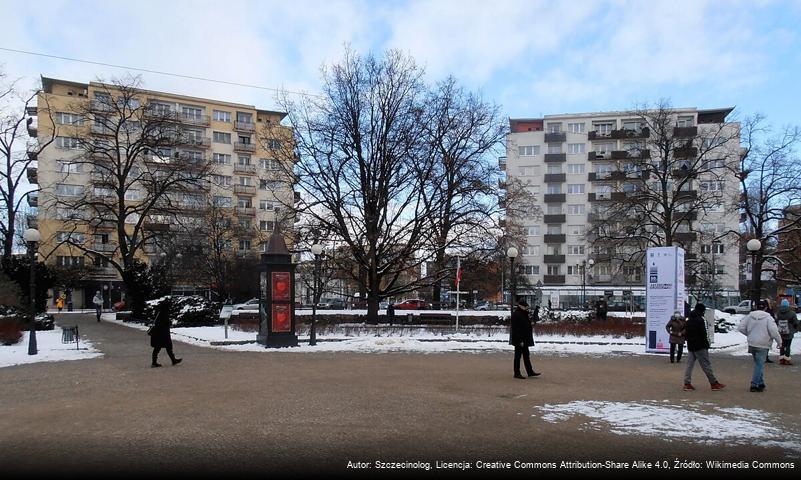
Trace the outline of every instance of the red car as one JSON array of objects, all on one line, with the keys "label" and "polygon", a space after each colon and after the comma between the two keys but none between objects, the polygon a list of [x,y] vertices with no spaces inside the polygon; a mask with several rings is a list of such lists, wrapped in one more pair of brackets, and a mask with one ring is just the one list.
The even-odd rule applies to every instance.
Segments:
[{"label": "red car", "polygon": [[418,299],[407,299],[400,303],[394,305],[395,310],[416,310],[431,309],[430,305],[426,301]]}]

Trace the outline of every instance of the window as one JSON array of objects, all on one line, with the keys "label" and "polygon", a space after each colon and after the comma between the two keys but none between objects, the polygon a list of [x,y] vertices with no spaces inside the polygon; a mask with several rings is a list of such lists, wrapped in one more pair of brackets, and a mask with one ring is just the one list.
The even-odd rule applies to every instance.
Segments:
[{"label": "window", "polygon": [[561,184],[557,183],[548,183],[546,189],[547,187],[546,192],[548,194],[560,194],[562,190],[561,189]]},{"label": "window", "polygon": [[629,183],[624,183],[622,186],[622,191],[626,193],[633,193],[637,192],[639,188],[637,184]]},{"label": "window", "polygon": [[585,144],[583,143],[577,143],[573,144],[568,144],[568,154],[582,154],[586,153],[585,148]]},{"label": "window", "polygon": [[55,113],[55,123],[63,125],[71,125],[84,126],[84,119],[82,116],[72,113],[60,112]]},{"label": "window", "polygon": [[694,124],[694,120],[692,116],[680,116],[677,120],[677,126],[680,127],[692,127]]},{"label": "window", "polygon": [[201,120],[203,113],[203,109],[196,107],[182,106],[181,112],[184,118],[196,120]]},{"label": "window", "polygon": [[213,199],[213,204],[215,207],[230,208],[232,205],[232,199],[231,197],[219,196],[214,196]]},{"label": "window", "polygon": [[725,168],[726,164],[725,159],[708,159],[710,160],[706,160],[706,168],[708,169],[712,169]]},{"label": "window", "polygon": [[251,197],[237,197],[237,207],[242,208],[252,208],[252,202]]},{"label": "window", "polygon": [[149,106],[149,110],[154,114],[160,116],[169,116],[172,112],[172,106],[169,104],[155,102],[151,102]]},{"label": "window", "polygon": [[57,256],[57,266],[67,267],[74,266],[83,267],[85,263],[85,258],[82,256]]},{"label": "window", "polygon": [[519,273],[526,275],[539,275],[540,271],[539,269],[539,265],[521,265],[519,268]]},{"label": "window", "polygon": [[540,148],[539,144],[534,146],[519,146],[518,149],[519,156],[532,156],[540,154]]},{"label": "window", "polygon": [[239,185],[242,186],[253,186],[252,182],[251,177],[245,176],[240,176],[239,179]]},{"label": "window", "polygon": [[701,181],[700,184],[700,191],[704,192],[723,191],[724,187],[724,181]]},{"label": "window", "polygon": [[242,239],[240,240],[239,241],[239,251],[246,251],[251,249],[251,240]]},{"label": "window", "polygon": [[521,255],[526,256],[538,256],[539,254],[539,246],[526,246],[521,248]]},{"label": "window", "polygon": [[721,234],[725,232],[726,228],[725,224],[721,223],[700,223],[700,230],[705,233]]},{"label": "window", "polygon": [[231,155],[227,154],[215,153],[213,153],[213,162],[217,164],[228,165],[231,163]]},{"label": "window", "polygon": [[231,142],[231,134],[229,133],[213,131],[213,142],[218,143],[230,144]]},{"label": "window", "polygon": [[267,170],[280,170],[281,166],[279,161],[275,159],[266,159],[262,158],[260,161],[260,168]]},{"label": "window", "polygon": [[242,135],[238,136],[238,142],[241,144],[246,145],[250,145],[251,143],[251,137],[249,136],[245,136]]},{"label": "window", "polygon": [[701,254],[708,254],[712,253],[717,254],[724,254],[724,245],[718,242],[714,242],[713,244],[701,244]]},{"label": "window", "polygon": [[261,220],[259,223],[259,229],[262,231],[273,231],[274,229],[274,222],[272,221],[267,221]]},{"label": "window", "polygon": [[584,194],[585,192],[585,185],[583,184],[568,184],[567,187],[567,193],[570,194]]},{"label": "window", "polygon": [[231,121],[231,113],[226,111],[214,110],[213,113],[213,120],[217,121],[230,123]]},{"label": "window", "polygon": [[238,164],[242,166],[246,166],[251,164],[251,158],[252,157],[243,155],[238,157]]},{"label": "window", "polygon": [[593,126],[594,131],[599,135],[605,136],[610,135],[614,127],[614,122],[604,122],[602,123],[594,123]]},{"label": "window", "polygon": [[549,143],[547,149],[549,154],[555,154],[562,153],[562,144],[560,143]]},{"label": "window", "polygon": [[238,221],[238,225],[240,229],[245,229],[243,230],[251,229],[252,227],[252,223],[250,219],[239,219]]},{"label": "window", "polygon": [[213,175],[212,178],[213,183],[219,186],[230,186],[231,184],[231,176],[215,175]]},{"label": "window", "polygon": [[273,209],[273,204],[270,202],[266,200],[260,200],[259,203],[259,209],[261,210],[272,211]]},{"label": "window", "polygon": [[71,242],[77,244],[83,244],[85,241],[85,236],[83,233],[73,232],[67,232],[61,231],[63,232],[58,232],[57,237],[57,242]]},{"label": "window", "polygon": [[81,173],[83,170],[83,164],[79,163],[74,163],[62,161],[57,162],[58,171],[62,173]]},{"label": "window", "polygon": [[571,174],[581,174],[585,173],[585,164],[568,164],[568,173]]},{"label": "window", "polygon": [[55,138],[56,148],[69,149],[75,149],[79,148],[79,139],[75,137],[63,137],[59,136]]},{"label": "window", "polygon": [[56,184],[56,195],[61,196],[68,196],[75,197],[83,195],[83,185]]},{"label": "window", "polygon": [[125,191],[125,195],[124,196],[125,200],[135,201],[140,200],[141,196],[141,194],[140,190],[136,189],[129,189]]},{"label": "window", "polygon": [[540,226],[536,225],[538,226],[533,226],[523,227],[523,229],[524,233],[528,236],[539,236],[541,233]]},{"label": "window", "polygon": [[580,274],[580,270],[578,266],[574,265],[568,265],[567,268],[567,275],[578,275]]},{"label": "window", "polygon": [[562,173],[562,167],[561,163],[549,163],[546,169],[546,173],[551,174],[557,174]]},{"label": "window", "polygon": [[615,143],[607,142],[603,142],[605,143],[599,143],[594,146],[596,154],[600,154],[609,153],[615,149]]},{"label": "window", "polygon": [[253,123],[252,117],[252,113],[241,112],[237,112],[237,122],[246,123]]},{"label": "window", "polygon": [[622,129],[624,130],[633,131],[637,132],[640,131],[640,121],[636,120],[624,120],[622,125]]},{"label": "window", "polygon": [[281,143],[279,140],[273,139],[269,139],[267,142],[267,147],[270,149],[280,149],[281,147]]},{"label": "window", "polygon": [[583,215],[585,212],[585,205],[583,204],[569,204],[568,207],[568,215]]},{"label": "window", "polygon": [[559,265],[548,265],[547,268],[547,275],[560,275],[561,271],[561,266]]},{"label": "window", "polygon": [[568,225],[567,230],[567,231],[569,235],[578,236],[583,236],[585,233],[585,225]]},{"label": "window", "polygon": [[549,215],[558,215],[563,213],[562,207],[561,204],[548,204],[546,208],[546,213]]},{"label": "window", "polygon": [[272,180],[268,180],[260,179],[260,183],[259,188],[262,190],[266,190],[273,191],[278,190],[280,186],[280,182]]},{"label": "window", "polygon": [[520,176],[536,176],[540,174],[540,166],[520,166],[522,167],[518,167]]},{"label": "window", "polygon": [[546,128],[548,133],[560,133],[562,124],[560,123],[548,123]]},{"label": "window", "polygon": [[562,234],[562,229],[561,225],[557,224],[555,225],[547,225],[546,230],[547,234],[550,235],[557,235]]},{"label": "window", "polygon": [[585,245],[568,245],[568,254],[571,255],[584,255],[585,253]]},{"label": "window", "polygon": [[583,123],[568,123],[568,132],[573,133],[577,133],[579,134],[584,133],[585,129],[585,124]]},{"label": "window", "polygon": [[[185,137],[188,142],[195,143],[202,143],[204,133],[200,130],[188,129],[184,131]],[[228,135],[230,139],[230,134],[225,134]]]}]

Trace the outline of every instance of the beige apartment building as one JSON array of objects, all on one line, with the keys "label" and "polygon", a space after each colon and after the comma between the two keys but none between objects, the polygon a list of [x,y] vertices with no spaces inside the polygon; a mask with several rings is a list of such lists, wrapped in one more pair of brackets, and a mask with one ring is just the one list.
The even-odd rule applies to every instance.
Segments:
[{"label": "beige apartment building", "polygon": [[[144,155],[141,162],[155,162],[178,158],[211,163],[213,173],[205,184],[188,193],[184,191],[175,200],[183,206],[180,218],[145,218],[144,225],[148,231],[176,231],[176,219],[183,226],[199,220],[204,206],[212,204],[228,214],[236,234],[230,245],[231,255],[257,254],[266,248],[266,242],[277,220],[285,221],[295,196],[290,181],[280,181],[291,168],[291,129],[279,125],[286,113],[260,109],[250,105],[137,89],[130,108],[146,107],[145,112],[155,112],[173,119],[184,140],[152,156]],[[119,255],[115,226],[100,224],[95,228],[67,231],[66,220],[73,212],[65,211],[62,200],[72,198],[99,198],[108,194],[100,174],[91,164],[80,161],[82,155],[87,155],[81,146],[89,138],[111,134],[101,120],[109,115],[107,106],[115,101],[115,86],[93,82],[83,83],[42,77],[42,88],[37,104],[37,121],[32,128],[40,142],[56,138],[38,157],[36,165],[27,171],[29,182],[40,187],[38,194],[30,196],[29,202],[33,209],[28,218],[29,225],[39,229],[42,239],[39,251],[50,265],[88,267],[89,277],[73,288],[72,295],[75,309],[89,304],[95,291],[102,290],[107,304],[120,297],[120,278],[116,270],[76,247],[63,243],[66,238],[90,246],[95,251]],[[164,246],[153,243],[142,249],[141,260],[151,263],[163,260]],[[200,291],[208,287],[199,279],[183,279],[176,286],[177,290]],[[135,203],[143,193],[143,186],[132,185],[126,193],[126,200]],[[133,216],[130,223],[136,223],[139,217]]]},{"label": "beige apartment building", "polygon": [[[605,296],[611,303],[645,305],[645,266],[641,263],[613,259],[609,251],[626,247],[599,243],[590,233],[594,220],[608,211],[608,203],[621,200],[648,181],[640,169],[635,169],[634,157],[648,159],[650,152],[644,146],[653,135],[632,112],[601,112],[593,113],[547,115],[542,118],[510,119],[506,156],[499,159],[500,168],[506,172],[505,185],[517,184],[533,194],[535,204],[513,210],[528,212],[515,218],[512,208],[507,213],[507,224],[517,226],[522,232],[516,264],[530,286],[518,290],[518,295],[534,297],[544,304],[555,301],[563,308],[577,307]],[[740,148],[737,123],[725,123],[731,108],[703,110],[692,108],[673,108],[671,136],[687,138],[686,165],[692,165],[701,145],[709,141],[705,132],[727,140],[721,148],[730,153],[727,158],[718,156],[709,161],[715,167],[685,183],[681,194],[691,197],[713,189],[723,192],[718,200],[686,214],[688,220],[680,226],[675,238],[686,251],[688,263],[704,259],[701,275],[688,281],[713,282],[719,303],[739,296],[738,283],[739,267],[737,243],[727,232],[737,231],[739,218],[736,202],[739,186],[735,171],[728,168],[737,165]]]}]

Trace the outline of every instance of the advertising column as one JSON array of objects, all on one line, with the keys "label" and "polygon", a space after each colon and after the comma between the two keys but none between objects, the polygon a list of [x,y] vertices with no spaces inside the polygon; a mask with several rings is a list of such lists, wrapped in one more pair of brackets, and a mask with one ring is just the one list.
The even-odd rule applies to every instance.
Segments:
[{"label": "advertising column", "polygon": [[646,352],[653,353],[668,353],[670,347],[668,334],[665,327],[674,311],[684,312],[684,305],[686,298],[684,279],[684,250],[678,247],[656,247],[647,249],[646,258]]}]

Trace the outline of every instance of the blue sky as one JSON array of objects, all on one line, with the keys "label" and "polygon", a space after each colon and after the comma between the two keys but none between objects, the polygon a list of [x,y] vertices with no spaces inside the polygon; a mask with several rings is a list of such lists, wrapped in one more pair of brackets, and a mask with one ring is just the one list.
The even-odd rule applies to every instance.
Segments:
[{"label": "blue sky", "polygon": [[[637,104],[670,98],[674,106],[716,107],[737,106],[741,116],[761,112],[775,125],[800,124],[801,98],[801,1],[604,1],[584,0],[562,1],[343,1],[148,1],[36,1],[0,0],[0,11],[4,12],[4,28],[0,30],[0,47],[251,84],[316,92],[320,83],[320,66],[340,60],[346,42],[359,53],[399,47],[417,59],[433,82],[451,73],[465,85],[499,104],[507,117],[532,117],[544,114],[628,109]],[[40,75],[82,81],[124,75],[122,70],[15,53],[0,50],[0,64],[8,76],[32,87]],[[260,108],[275,108],[274,92],[151,74],[142,74],[146,88],[253,104]]]}]

